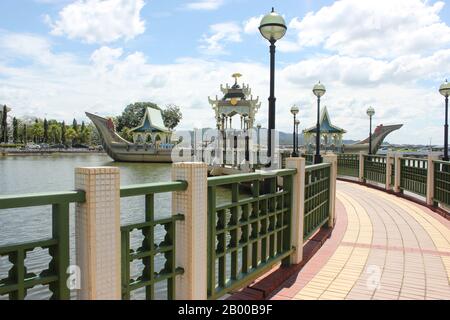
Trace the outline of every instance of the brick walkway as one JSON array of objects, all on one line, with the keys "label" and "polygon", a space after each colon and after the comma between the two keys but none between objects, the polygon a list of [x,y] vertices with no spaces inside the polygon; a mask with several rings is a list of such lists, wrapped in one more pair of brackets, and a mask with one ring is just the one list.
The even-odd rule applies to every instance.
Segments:
[{"label": "brick walkway", "polygon": [[337,190],[337,223],[332,236],[300,272],[289,279],[274,294],[271,299],[450,299],[450,222],[427,208],[387,193],[356,184],[338,181]]}]

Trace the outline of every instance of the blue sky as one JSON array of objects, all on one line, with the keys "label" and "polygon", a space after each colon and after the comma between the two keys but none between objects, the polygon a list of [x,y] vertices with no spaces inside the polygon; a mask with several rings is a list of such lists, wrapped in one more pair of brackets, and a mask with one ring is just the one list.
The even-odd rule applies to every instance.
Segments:
[{"label": "blue sky", "polygon": [[333,122],[348,131],[346,138],[357,139],[366,137],[367,117],[364,112],[370,104],[376,109],[375,123],[405,123],[404,128],[389,137],[388,141],[402,143],[413,142],[442,144],[443,100],[436,90],[445,77],[450,77],[450,6],[442,1],[400,0],[283,1],[213,0],[162,1],[152,0],[5,0],[0,2],[1,19],[0,24],[0,104],[11,105],[16,115],[50,117],[68,121],[73,118],[84,119],[84,111],[94,111],[104,115],[117,115],[128,102],[150,100],[162,105],[173,103],[180,105],[185,113],[181,128],[196,126],[213,126],[213,114],[206,97],[220,95],[220,83],[231,82],[231,73],[242,72],[244,83],[249,83],[263,104],[257,120],[266,123],[268,86],[268,44],[259,34],[256,28],[262,15],[268,12],[272,6],[283,15],[288,25],[286,37],[277,44],[277,128],[291,131],[290,106],[295,103],[300,106],[301,128],[310,127],[314,122],[314,98],[310,88],[320,79],[329,89],[324,99]]}]

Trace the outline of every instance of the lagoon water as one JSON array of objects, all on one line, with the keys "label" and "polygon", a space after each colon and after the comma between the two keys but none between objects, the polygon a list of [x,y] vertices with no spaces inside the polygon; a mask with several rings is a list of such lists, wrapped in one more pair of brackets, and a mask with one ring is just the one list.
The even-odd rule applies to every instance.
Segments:
[{"label": "lagoon water", "polygon": [[[0,158],[0,195],[73,190],[74,186],[74,168],[82,166],[115,166],[120,168],[121,185],[167,181],[171,179],[170,164],[130,163],[123,163],[113,162],[107,155],[99,154],[90,154],[68,155],[58,154],[60,155],[37,156],[13,156]],[[0,245],[19,243],[47,238],[51,237],[51,206],[4,210],[0,210]],[[122,198],[121,205],[121,224],[141,222],[144,218],[144,201],[143,197]],[[47,268],[50,259],[47,250],[37,249],[28,253],[26,261],[27,271],[37,273]],[[155,218],[166,217],[170,215],[171,199],[170,193],[155,195]],[[47,287],[36,287],[28,291],[26,299],[45,299],[49,297],[50,293]],[[71,205],[70,227],[71,233],[71,264],[75,264],[74,253],[74,205]],[[0,280],[6,277],[11,265],[6,257],[0,257]],[[135,231],[132,235],[131,242],[133,249],[138,248],[143,238],[141,234]],[[139,263],[133,263],[131,267],[132,277],[139,276],[143,266]],[[165,294],[165,282],[156,287],[156,298],[164,299]],[[156,243],[160,242],[164,236],[162,228],[156,230]],[[161,270],[164,261],[162,257],[155,262],[155,270]],[[143,290],[137,290],[131,298],[139,299],[144,297]],[[8,298],[0,295],[0,300]]]}]

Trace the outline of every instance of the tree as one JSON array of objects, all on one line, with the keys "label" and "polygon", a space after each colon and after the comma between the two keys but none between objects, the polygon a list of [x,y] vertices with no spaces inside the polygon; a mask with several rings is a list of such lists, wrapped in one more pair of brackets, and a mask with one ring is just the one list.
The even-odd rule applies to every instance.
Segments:
[{"label": "tree", "polygon": [[22,138],[22,140],[24,144],[27,144],[28,140],[27,129],[27,125],[25,122],[23,125]]},{"label": "tree", "polygon": [[18,123],[18,121],[14,116],[13,121],[13,141],[14,143],[18,143],[19,141]]},{"label": "tree", "polygon": [[56,123],[52,123],[49,127],[49,131],[50,137],[53,142],[55,144],[60,142],[61,136],[61,127]]},{"label": "tree", "polygon": [[48,143],[48,136],[49,138],[48,131],[49,127],[48,122],[46,118],[44,118],[43,127],[44,130],[43,139],[45,143]]},{"label": "tree", "polygon": [[61,141],[65,146],[66,144],[66,126],[64,120],[61,125]]},{"label": "tree", "polygon": [[36,143],[40,143],[41,142],[44,135],[44,129],[43,124],[36,120],[36,121],[32,128],[33,141]]},{"label": "tree", "polygon": [[159,106],[151,102],[136,102],[138,103],[131,104],[127,106],[121,115],[117,117],[117,122],[116,131],[121,132],[124,127],[132,128],[137,127],[141,123],[143,116],[144,118],[145,111],[147,107],[154,108],[160,110],[162,109]]},{"label": "tree", "polygon": [[77,132],[71,127],[72,128],[68,128],[65,134],[66,141],[70,141],[72,146],[74,141],[78,136]]},{"label": "tree", "polygon": [[166,106],[165,110],[162,111],[162,115],[164,123],[164,125],[168,128],[172,130],[173,129],[178,125],[182,118],[182,114],[179,107],[175,105],[171,104]]},{"label": "tree", "polygon": [[126,140],[130,142],[134,141],[133,140],[132,133],[131,134],[131,129],[127,127],[124,127],[120,132],[121,137]]},{"label": "tree", "polygon": [[8,132],[7,121],[7,117],[8,109],[6,105],[3,106],[1,121],[1,128],[0,126],[1,132],[1,137],[0,142],[8,143]]},{"label": "tree", "polygon": [[91,136],[92,133],[90,128],[84,126],[84,121],[80,130],[79,137],[81,143],[86,144],[90,144]]},{"label": "tree", "polygon": [[78,125],[76,119],[73,119],[72,129],[73,128],[77,133],[78,131]]}]

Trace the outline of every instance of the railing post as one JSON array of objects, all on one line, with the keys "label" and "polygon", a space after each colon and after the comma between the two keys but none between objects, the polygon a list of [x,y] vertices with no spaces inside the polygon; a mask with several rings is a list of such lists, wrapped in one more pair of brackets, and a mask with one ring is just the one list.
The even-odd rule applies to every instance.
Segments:
[{"label": "railing post", "polygon": [[359,180],[360,182],[364,182],[364,152],[362,151],[360,151],[359,156]]},{"label": "railing post", "polygon": [[438,160],[438,157],[434,155],[430,154],[428,155],[427,164],[427,178],[426,199],[426,203],[431,206],[434,205],[434,200],[433,202],[434,194],[434,165],[433,161]]},{"label": "railing post", "polygon": [[391,183],[392,167],[393,162],[394,164],[394,159],[392,154],[391,153],[387,153],[386,158],[386,178],[385,189],[387,190],[391,190],[392,188]]},{"label": "railing post", "polygon": [[297,249],[291,256],[290,260],[291,264],[298,264],[302,261],[303,255],[304,218],[304,204],[305,182],[305,173],[306,159],[301,157],[295,158],[290,157],[286,159],[286,168],[293,169],[297,169],[297,173],[293,178],[293,183],[292,190],[293,194],[292,215],[291,227],[292,232],[291,245]]},{"label": "railing post", "polygon": [[394,188],[394,192],[399,193],[401,192],[400,186],[401,176],[401,159],[402,159],[400,155],[396,154],[395,157],[395,171]]},{"label": "railing post", "polygon": [[188,186],[185,191],[174,192],[172,198],[172,208],[173,214],[183,214],[185,218],[176,224],[176,237],[175,241],[176,249],[176,265],[184,269],[184,274],[176,277],[176,288],[175,299],[180,300],[207,300],[207,251],[208,247],[207,226],[207,167],[206,163],[196,162],[188,162],[184,163],[176,163],[172,165],[172,180],[187,180]]},{"label": "railing post", "polygon": [[337,155],[333,154],[327,154],[323,156],[323,161],[331,164],[330,171],[330,189],[329,216],[328,227],[333,228],[335,223],[335,205],[336,191],[337,169]]},{"label": "railing post", "polygon": [[120,219],[120,173],[118,167],[85,167],[75,169],[75,188],[86,192],[86,202],[76,204],[75,221],[76,261],[81,273],[81,287],[78,293],[78,299],[85,300],[121,300],[121,262]]}]

